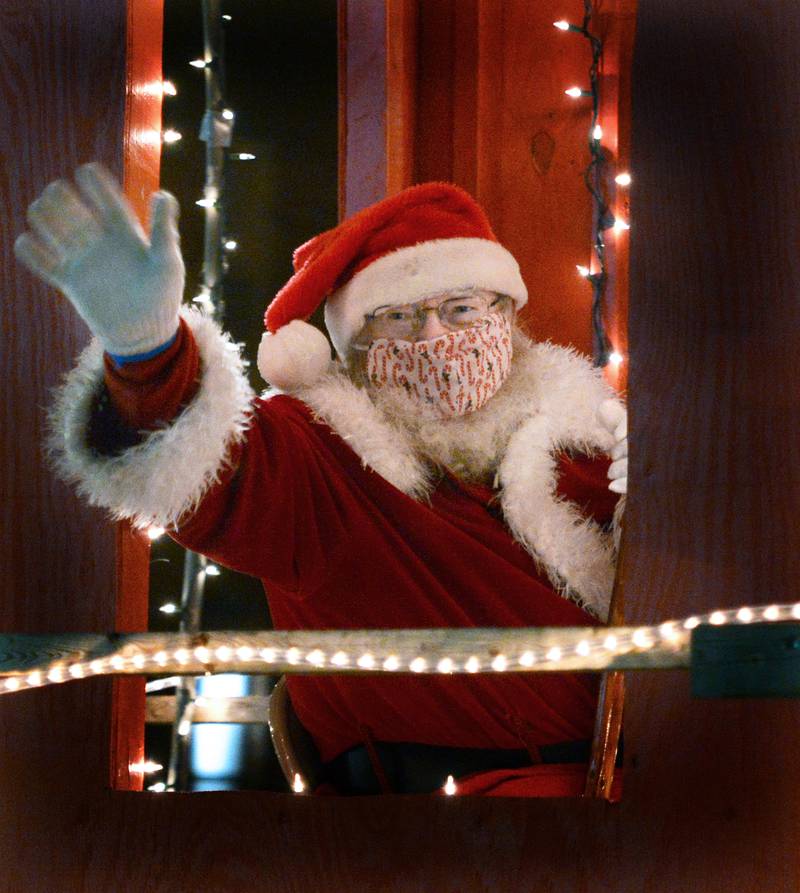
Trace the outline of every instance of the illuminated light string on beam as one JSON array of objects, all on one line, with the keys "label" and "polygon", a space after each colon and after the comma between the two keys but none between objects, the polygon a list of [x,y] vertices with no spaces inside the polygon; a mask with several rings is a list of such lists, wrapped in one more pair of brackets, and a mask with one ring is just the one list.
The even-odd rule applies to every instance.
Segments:
[{"label": "illuminated light string on beam", "polygon": [[[81,651],[71,644],[76,635],[50,636],[0,635],[0,695],[100,675],[171,673],[189,675],[237,672],[256,673],[416,673],[433,675],[471,673],[589,671],[658,667],[688,667],[691,631],[702,624],[720,626],[800,620],[800,602],[725,609],[650,626],[626,627],[401,630],[222,632],[191,634],[142,633],[76,637],[84,641],[91,638],[93,650],[74,659],[47,660],[43,655],[63,650]],[[175,676],[164,682],[147,683],[150,690],[177,684]],[[17,664],[4,655],[17,655]],[[100,648],[108,649],[100,656],[94,656]],[[42,651],[28,644],[33,639]]]},{"label": "illuminated light string on beam", "polygon": [[[592,197],[593,207],[593,249],[596,265],[578,265],[577,269],[580,276],[589,282],[592,288],[592,311],[591,309],[594,364],[603,368],[609,364],[618,368],[625,358],[614,348],[607,335],[603,316],[606,288],[608,280],[605,233],[611,229],[618,238],[631,227],[624,220],[616,217],[608,203],[604,178],[606,161],[602,145],[603,129],[599,119],[599,69],[603,51],[603,41],[589,30],[593,12],[591,0],[584,0],[584,18],[580,25],[561,20],[554,22],[555,28],[563,32],[573,32],[581,35],[589,42],[592,52],[592,60],[589,72],[590,89],[575,85],[571,86],[564,91],[566,95],[575,100],[592,98],[592,112],[588,143],[591,160],[584,172],[584,182]],[[622,172],[614,179],[617,186],[628,187],[632,181],[628,172]]]},{"label": "illuminated light string on beam", "polygon": [[[249,153],[228,153],[233,137],[234,111],[226,106],[224,93],[225,69],[224,24],[231,21],[231,15],[221,15],[219,0],[203,2],[203,51],[201,57],[189,61],[189,65],[203,73],[205,86],[205,106],[198,137],[205,143],[205,171],[203,197],[195,203],[205,211],[203,266],[199,294],[192,300],[209,316],[220,322],[224,312],[224,279],[228,266],[227,252],[234,251],[238,243],[225,234],[226,205],[224,168],[228,156],[238,160],[252,160],[255,156]],[[198,634],[200,626],[205,578],[219,575],[219,569],[204,558],[187,552],[184,557],[184,579],[180,607],[169,601],[160,608],[163,613],[178,615],[181,634]],[[176,707],[166,788],[174,789],[187,757],[186,740],[189,733],[196,694],[194,680],[181,677],[176,696]],[[153,660],[159,667],[166,667],[171,660],[186,667],[193,661],[211,659],[223,662],[234,652],[222,645],[213,655],[201,648],[159,649]],[[168,145],[179,141],[182,134],[172,129],[164,129],[161,140]],[[173,95],[177,92],[171,82],[163,81],[159,85],[162,95]],[[160,528],[150,528],[146,533],[153,541],[165,532]]]}]

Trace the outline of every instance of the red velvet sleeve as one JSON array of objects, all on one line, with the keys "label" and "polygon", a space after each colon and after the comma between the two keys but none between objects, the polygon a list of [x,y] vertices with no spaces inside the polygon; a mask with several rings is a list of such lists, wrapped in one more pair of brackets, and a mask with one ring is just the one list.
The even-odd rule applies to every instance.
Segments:
[{"label": "red velvet sleeve", "polygon": [[600,524],[610,523],[620,495],[608,489],[609,480],[607,475],[611,460],[606,456],[594,457],[561,455],[558,466],[558,494],[564,498],[577,504],[586,516],[592,517]]},{"label": "red velvet sleeve", "polygon": [[162,353],[149,360],[118,366],[111,357],[106,354],[104,360],[104,380],[111,402],[121,422],[130,429],[138,431],[153,430],[174,419],[181,409],[191,401],[198,389],[199,355],[195,340],[185,321],[181,319],[178,333],[172,345]]}]

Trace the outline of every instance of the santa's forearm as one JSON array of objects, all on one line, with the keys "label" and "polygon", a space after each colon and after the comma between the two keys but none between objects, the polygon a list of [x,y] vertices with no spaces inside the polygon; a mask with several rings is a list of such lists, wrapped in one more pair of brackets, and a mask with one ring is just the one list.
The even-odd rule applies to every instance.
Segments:
[{"label": "santa's forearm", "polygon": [[253,396],[241,358],[225,333],[212,321],[193,309],[184,308],[177,339],[169,348],[145,363],[116,366],[96,340],[86,349],[57,395],[51,415],[50,449],[64,478],[74,482],[91,503],[108,508],[113,516],[130,518],[135,524],[170,527],[197,505],[225,470],[230,470],[234,447],[243,441],[251,414]]},{"label": "santa's forearm", "polygon": [[200,364],[196,341],[185,321],[181,320],[176,337],[168,348],[151,359],[132,363],[120,364],[107,354],[104,355],[104,382],[110,403],[122,424],[135,431],[149,431],[170,423],[197,393]]}]

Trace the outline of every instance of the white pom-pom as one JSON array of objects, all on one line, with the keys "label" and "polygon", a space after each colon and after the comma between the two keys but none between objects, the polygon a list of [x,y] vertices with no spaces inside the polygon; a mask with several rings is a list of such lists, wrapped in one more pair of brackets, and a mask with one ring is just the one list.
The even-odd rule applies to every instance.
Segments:
[{"label": "white pom-pom", "polygon": [[288,393],[311,385],[327,372],[331,364],[331,350],[328,340],[320,330],[301,320],[293,320],[273,334],[266,332],[262,337],[258,350],[257,363],[259,371],[265,380],[274,387]]}]

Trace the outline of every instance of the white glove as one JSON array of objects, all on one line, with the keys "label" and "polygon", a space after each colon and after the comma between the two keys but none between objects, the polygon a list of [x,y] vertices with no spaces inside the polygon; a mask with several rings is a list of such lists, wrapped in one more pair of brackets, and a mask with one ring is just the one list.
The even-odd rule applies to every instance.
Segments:
[{"label": "white glove", "polygon": [[616,442],[609,453],[613,461],[608,470],[608,476],[610,481],[609,489],[616,493],[627,494],[628,454],[627,425],[627,410],[615,400],[606,400],[600,406],[598,412],[598,420],[613,435]]},{"label": "white glove", "polygon": [[148,352],[167,342],[176,333],[185,277],[176,222],[179,204],[170,193],[156,191],[150,199],[151,232],[149,241],[115,179],[98,162],[78,167],[75,176],[81,195],[65,180],[52,181],[28,208],[28,220],[32,230],[16,239],[15,254],[32,272],[64,293],[109,354],[130,356]]}]

